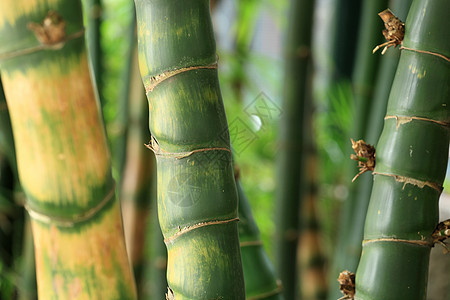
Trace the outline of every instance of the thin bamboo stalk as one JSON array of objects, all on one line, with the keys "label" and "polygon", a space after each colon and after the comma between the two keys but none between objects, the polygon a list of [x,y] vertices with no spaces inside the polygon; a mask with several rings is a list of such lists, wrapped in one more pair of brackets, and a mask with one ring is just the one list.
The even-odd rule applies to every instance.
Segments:
[{"label": "thin bamboo stalk", "polygon": [[[157,214],[157,205],[156,201],[152,201],[150,214],[146,225],[146,236],[144,260],[140,290],[139,291],[139,299],[161,299],[167,290],[167,281],[166,277],[167,265],[167,251],[164,243],[164,239],[160,229]],[[156,192],[153,188],[154,194],[152,199],[156,200]],[[157,184],[154,181],[153,187]]]},{"label": "thin bamboo stalk", "polygon": [[[361,102],[358,108],[358,116],[353,131],[354,137],[363,138],[368,144],[374,144],[378,140],[383,124],[383,117],[386,112],[386,105],[399,57],[389,51],[381,58],[379,67],[372,64],[377,60],[364,64],[366,73],[378,73],[376,83],[373,76],[362,76],[364,68],[355,69],[355,78],[362,77],[358,84],[366,87],[366,91],[355,98]],[[363,174],[353,183],[352,192],[345,205],[342,219],[338,245],[332,272],[330,279],[332,292],[330,297],[337,298],[341,295],[337,280],[339,273],[345,269],[355,273],[361,254],[365,217],[367,212],[373,180],[370,174]],[[372,3],[365,3],[366,11],[363,19],[370,17],[370,22],[365,23],[372,28],[367,28],[366,33],[369,37],[362,40],[366,42],[361,45],[361,51],[366,53],[360,57],[367,59],[366,54],[371,55],[373,46],[382,43],[375,36],[382,37],[381,32],[382,21],[377,14],[384,9],[385,2],[381,1],[376,5]],[[405,21],[411,1],[402,1],[391,1],[390,7]],[[376,16],[379,26],[374,26],[373,21]],[[378,29],[374,33],[373,29]]]},{"label": "thin bamboo stalk", "polygon": [[114,184],[111,174],[110,159],[104,130],[91,81],[83,35],[83,27],[80,2],[30,0],[0,3],[0,65],[6,95],[11,116],[16,147],[20,179],[27,196],[26,208],[30,214],[35,241],[36,263],[39,299],[67,299],[75,297],[80,299],[120,298],[135,299],[136,293],[133,278],[126,253],[119,205],[115,199]]},{"label": "thin bamboo stalk", "polygon": [[155,0],[147,1],[137,0],[136,4],[140,70],[149,101],[150,116],[149,120],[152,139],[149,146],[156,154],[157,164],[158,215],[168,252],[167,280],[170,286],[166,297],[178,299],[244,299],[245,295],[237,226],[237,196],[231,160],[229,135],[217,77],[217,59],[208,0],[183,1],[167,0]]},{"label": "thin bamboo stalk", "polygon": [[101,39],[101,35],[102,13],[103,9],[101,0],[83,0],[84,12],[87,16],[86,33],[86,39],[89,56],[91,64],[100,101],[102,103],[103,96],[102,91],[102,76],[101,76],[103,68],[102,58]]},{"label": "thin bamboo stalk", "polygon": [[299,231],[299,222],[303,161],[301,153],[303,145],[304,108],[304,104],[308,86],[308,67],[310,60],[310,49],[314,1],[308,0],[304,1],[291,1],[288,34],[286,38],[285,55],[285,75],[283,102],[282,106],[283,112],[280,127],[280,138],[281,150],[278,159],[278,179],[276,199],[276,208],[275,259],[277,272],[281,279],[283,286],[283,292],[286,299],[295,299],[297,278],[296,265],[296,259]]},{"label": "thin bamboo stalk", "polygon": [[425,299],[430,248],[436,241],[433,234],[438,222],[438,202],[445,173],[448,156],[449,133],[448,126],[450,119],[448,89],[450,78],[449,58],[450,48],[447,28],[449,20],[446,15],[450,8],[448,1],[419,1],[413,1],[406,23],[406,32],[402,47],[403,48],[389,99],[384,128],[377,147],[377,159],[373,189],[365,224],[363,250],[356,277],[356,299]]},{"label": "thin bamboo stalk", "polygon": [[239,233],[241,252],[243,265],[246,295],[246,300],[257,299],[283,300],[281,281],[276,279],[275,271],[263,247],[258,227],[253,217],[249,203],[238,178],[236,178],[236,182],[239,200],[239,216],[240,220],[239,227]]},{"label": "thin bamboo stalk", "polygon": [[138,67],[137,40],[133,52],[133,57],[130,63],[132,71],[130,73],[129,85],[128,130],[126,145],[126,160],[124,164],[124,172],[122,176],[122,183],[120,191],[120,196],[123,213],[124,227],[128,254],[134,270],[135,279],[139,287],[144,261],[144,247],[146,232],[146,226],[150,213],[151,198],[154,193],[154,188],[153,183],[155,175],[155,159],[153,154],[144,145],[144,141],[148,140],[150,135],[148,129],[148,115],[147,102]]}]

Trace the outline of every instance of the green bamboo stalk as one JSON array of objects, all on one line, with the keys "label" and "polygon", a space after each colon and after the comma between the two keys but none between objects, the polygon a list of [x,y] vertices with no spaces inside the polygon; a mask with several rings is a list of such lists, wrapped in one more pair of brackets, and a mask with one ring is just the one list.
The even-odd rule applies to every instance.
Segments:
[{"label": "green bamboo stalk", "polygon": [[[381,54],[372,55],[373,46],[381,43],[382,37],[380,33],[383,27],[377,14],[387,6],[387,0],[367,0],[363,1],[356,53],[355,65],[352,77],[353,92],[355,101],[354,120],[351,136],[354,138],[362,138],[366,130],[368,117],[371,114],[369,109],[372,97],[374,82],[378,69],[378,61]],[[370,175],[364,175],[350,187],[350,194],[344,203],[341,214],[337,247],[334,253],[333,263],[330,274],[330,290],[329,299],[336,299],[340,297],[340,292],[338,283],[336,280],[340,272],[345,269],[355,272],[359,260],[361,248],[362,233],[355,236],[355,227],[364,223],[364,218],[366,211],[358,211],[357,209],[359,200],[356,193],[360,185],[370,190],[370,183],[365,180]],[[353,167],[349,169],[353,173],[357,169]],[[347,161],[353,165],[355,163]]]},{"label": "green bamboo stalk", "polygon": [[183,1],[167,0],[138,0],[136,4],[140,70],[149,101],[150,115],[149,120],[150,130],[153,136],[149,146],[156,154],[157,164],[158,215],[168,252],[167,276],[169,287],[167,297],[179,299],[244,299],[245,295],[237,226],[237,197],[232,166],[228,130],[217,77],[217,59],[208,0]]},{"label": "green bamboo stalk", "polygon": [[299,240],[298,253],[299,287],[299,299],[308,300],[317,300],[326,299],[327,295],[327,281],[325,267],[326,261],[323,250],[323,242],[320,222],[317,210],[319,197],[318,176],[318,155],[315,143],[315,133],[313,128],[314,112],[312,101],[307,101],[305,107],[307,114],[304,133],[305,139],[304,155],[305,157],[305,191],[304,200],[302,205],[301,228],[301,234]]},{"label": "green bamboo stalk", "polygon": [[19,287],[18,296],[18,300],[28,300],[37,299],[37,295],[35,261],[35,256],[33,242],[33,238],[31,230],[31,224],[30,219],[27,215],[25,218],[24,231],[24,238],[22,255],[21,270],[21,283]]},{"label": "green bamboo stalk", "polygon": [[403,48],[389,99],[384,128],[377,147],[377,160],[372,194],[367,214],[364,235],[363,251],[356,277],[356,299],[425,299],[430,248],[435,243],[432,234],[438,222],[438,203],[447,164],[449,138],[448,123],[450,119],[449,109],[448,84],[450,80],[449,55],[450,50],[447,13],[450,8],[450,3],[444,0],[430,1],[419,1],[413,1],[406,23],[406,31]]},{"label": "green bamboo stalk", "polygon": [[238,192],[239,204],[239,234],[246,293],[246,300],[254,299],[283,300],[281,281],[276,279],[275,271],[263,247],[258,227],[253,217],[250,206],[237,177],[236,182]]},{"label": "green bamboo stalk", "polygon": [[304,198],[303,213],[302,217],[304,221],[304,224],[300,239],[298,252],[299,278],[300,299],[307,300],[317,300],[326,299],[327,293],[327,283],[325,269],[325,264],[326,262],[323,253],[320,232],[320,227],[317,216],[317,186],[309,186],[308,195]]},{"label": "green bamboo stalk", "polygon": [[358,41],[356,53],[355,66],[352,75],[352,83],[354,92],[355,112],[353,134],[353,138],[360,139],[366,131],[368,123],[367,121],[371,113],[370,108],[372,101],[376,77],[379,69],[378,63],[382,53],[371,54],[375,45],[381,44],[383,37],[379,34],[384,27],[377,14],[388,6],[388,0],[363,0],[360,28],[357,41]]},{"label": "green bamboo stalk", "polygon": [[[370,110],[369,120],[367,130],[365,136],[365,141],[370,144],[375,145],[377,143],[382,131],[384,122],[380,119],[386,114],[387,103],[400,56],[399,51],[390,50],[385,53],[381,59],[378,73],[374,90],[373,99]],[[405,21],[412,1],[413,0],[392,0],[388,3],[390,8],[399,19]]]},{"label": "green bamboo stalk", "polygon": [[285,76],[283,102],[282,106],[283,112],[280,127],[280,141],[281,149],[278,159],[278,179],[276,199],[276,208],[275,259],[277,271],[283,285],[283,292],[286,299],[295,299],[297,277],[295,261],[297,252],[301,191],[299,185],[302,181],[303,160],[301,153],[303,145],[304,104],[308,86],[308,66],[310,62],[310,51],[312,20],[314,4],[313,0],[291,1],[288,32],[286,37],[285,56]]},{"label": "green bamboo stalk", "polygon": [[4,94],[3,85],[0,79],[0,150],[3,154],[8,159],[9,165],[13,168],[14,174],[17,174],[17,169],[13,138],[12,134],[10,118],[6,101]]},{"label": "green bamboo stalk", "polygon": [[357,42],[358,30],[360,22],[361,0],[334,0],[334,22],[332,40],[331,54],[334,65],[334,75],[340,79],[350,79],[354,70],[355,62],[356,50],[355,46]]},{"label": "green bamboo stalk", "polygon": [[147,102],[138,67],[137,41],[136,41],[132,60],[129,64],[131,68],[129,83],[128,125],[126,143],[126,159],[124,165],[124,170],[120,192],[121,205],[123,213],[124,229],[128,253],[134,270],[135,279],[139,287],[141,280],[141,274],[144,261],[144,249],[146,224],[150,213],[151,200],[154,190],[153,183],[155,174],[155,159],[153,154],[144,145],[144,141],[149,140]]},{"label": "green bamboo stalk", "polygon": [[[130,79],[136,77],[137,62],[135,57],[137,50],[136,23],[136,14],[135,14],[134,5],[131,10],[132,16],[128,25],[125,43],[127,46],[126,57],[128,61],[125,66],[121,74],[122,82],[117,101],[117,115],[111,123],[112,127],[114,128],[115,136],[113,139],[112,147],[113,161],[113,168],[116,169],[119,177],[119,182],[122,183],[125,166],[125,162],[127,158],[127,143],[130,120],[129,103],[131,94],[135,94],[134,96],[140,97],[139,92],[143,92],[142,83],[141,81],[140,86],[135,86],[131,87],[130,83]],[[137,91],[132,90],[136,87]]]},{"label": "green bamboo stalk", "polygon": [[164,243],[164,239],[160,229],[157,214],[156,191],[157,190],[153,189],[154,193],[153,198],[156,201],[152,201],[151,207],[151,211],[147,220],[146,230],[144,262],[143,266],[141,284],[139,292],[139,299],[161,299],[167,290],[167,281],[166,277],[167,263],[167,251]]},{"label": "green bamboo stalk", "polygon": [[102,86],[103,88],[101,77],[103,67],[102,60],[101,37],[102,11],[102,5],[101,0],[83,0],[84,15],[85,13],[87,18],[86,29],[86,42],[89,54],[89,56],[99,96],[100,102],[102,103],[103,96],[102,91]]},{"label": "green bamboo stalk", "polygon": [[67,299],[75,297],[80,299],[120,298],[135,299],[136,295],[133,278],[126,254],[119,206],[116,200],[105,133],[97,105],[95,92],[92,86],[84,40],[84,34],[80,1],[21,0],[0,3],[0,68],[11,117],[16,148],[20,180],[27,196],[26,208],[30,214],[35,241],[36,265],[39,299]]},{"label": "green bamboo stalk", "polygon": [[[136,39],[131,51],[131,58],[126,73],[129,77],[129,86],[123,90],[128,91],[127,101],[122,101],[129,104],[126,110],[128,123],[126,138],[126,158],[123,169],[121,192],[121,200],[123,212],[124,226],[128,252],[133,268],[138,290],[138,299],[160,299],[164,294],[167,288],[166,272],[167,260],[167,253],[157,219],[156,204],[156,164],[154,154],[145,147],[143,142],[149,140],[147,102],[138,67],[138,60],[137,41]],[[132,18],[133,35],[135,34],[136,18]]]}]

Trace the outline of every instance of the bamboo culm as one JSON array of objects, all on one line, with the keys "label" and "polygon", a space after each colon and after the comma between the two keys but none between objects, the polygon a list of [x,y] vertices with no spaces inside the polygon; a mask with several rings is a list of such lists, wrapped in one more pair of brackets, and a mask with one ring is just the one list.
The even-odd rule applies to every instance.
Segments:
[{"label": "bamboo culm", "polygon": [[167,299],[245,299],[245,293],[238,235],[237,195],[232,163],[228,129],[217,76],[217,57],[208,0],[179,1],[173,0],[137,0],[136,5],[140,70],[149,102],[149,125],[152,137],[149,147],[155,152],[157,160],[157,196],[159,221],[168,252],[167,279],[169,286]]},{"label": "bamboo culm", "polygon": [[4,0],[0,4],[0,68],[13,128],[20,181],[27,197],[26,207],[31,217],[35,249],[38,295],[40,299],[65,299],[77,297],[81,299],[136,299],[136,292],[133,277],[126,253],[120,210],[115,197],[115,185],[111,173],[111,167],[105,132],[90,74],[88,59],[85,46],[81,1],[18,0],[13,2]]},{"label": "bamboo culm", "polygon": [[448,32],[450,3],[445,0],[428,1],[414,0],[405,24],[406,32],[401,49],[401,55],[388,103],[384,128],[378,143],[373,188],[365,224],[363,251],[356,275],[356,299],[425,299],[430,249],[436,241],[433,234],[438,222],[438,203],[446,168],[448,156],[449,133],[448,126],[450,119],[449,109],[450,55],[450,38]]}]

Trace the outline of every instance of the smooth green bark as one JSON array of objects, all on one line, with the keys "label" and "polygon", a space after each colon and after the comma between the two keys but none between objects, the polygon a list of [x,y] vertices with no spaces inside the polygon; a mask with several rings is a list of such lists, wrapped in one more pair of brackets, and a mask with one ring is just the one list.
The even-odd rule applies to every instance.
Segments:
[{"label": "smooth green bark", "polygon": [[281,117],[279,142],[281,148],[277,163],[277,175],[276,208],[275,257],[275,263],[277,272],[283,284],[283,293],[286,299],[295,299],[297,278],[296,263],[299,228],[300,203],[302,195],[302,184],[303,160],[302,156],[305,103],[309,87],[308,69],[311,57],[311,39],[314,1],[310,0],[303,1],[291,1],[288,32],[286,37],[285,54],[285,72],[284,91],[282,107],[283,113]]},{"label": "smooth green bark", "polygon": [[157,157],[158,216],[168,251],[167,279],[170,289],[167,296],[178,299],[245,299],[245,294],[237,225],[237,195],[232,165],[229,136],[217,75],[217,63],[215,43],[210,16],[209,0],[182,1],[168,0],[136,1],[140,71],[149,101],[149,125],[152,136],[151,146]]},{"label": "smooth green bark", "polygon": [[356,299],[425,299],[430,248],[433,243],[431,235],[438,222],[438,202],[447,164],[449,137],[448,124],[450,119],[449,108],[449,98],[450,66],[448,60],[434,54],[441,54],[448,58],[450,53],[447,12],[450,8],[448,1],[419,1],[413,1],[406,23],[406,33],[403,45],[406,49],[402,51],[393,85],[390,94],[384,128],[377,146],[377,164],[375,170],[374,185],[367,215],[364,236],[363,252],[356,276]]}]

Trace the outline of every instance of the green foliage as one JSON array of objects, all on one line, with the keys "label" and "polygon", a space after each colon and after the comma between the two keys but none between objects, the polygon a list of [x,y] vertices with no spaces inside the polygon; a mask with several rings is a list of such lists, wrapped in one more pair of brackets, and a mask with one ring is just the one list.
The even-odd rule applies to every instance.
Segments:
[{"label": "green foliage", "polygon": [[328,216],[335,216],[339,208],[341,202],[347,197],[348,193],[347,184],[350,180],[347,176],[349,156],[348,151],[350,150],[348,136],[352,123],[353,95],[350,81],[341,80],[334,84],[325,93],[316,95],[317,103],[317,110],[315,122],[315,128],[316,138],[320,160],[320,193],[319,212],[326,241],[326,247],[330,255],[332,253],[337,234],[338,224],[337,218],[331,218]]}]

